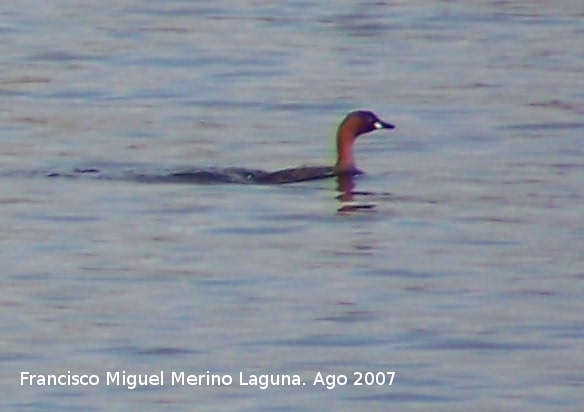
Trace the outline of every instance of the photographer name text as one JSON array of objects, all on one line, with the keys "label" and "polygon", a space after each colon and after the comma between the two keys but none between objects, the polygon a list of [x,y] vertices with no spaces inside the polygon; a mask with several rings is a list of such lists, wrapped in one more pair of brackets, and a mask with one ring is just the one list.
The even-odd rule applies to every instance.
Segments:
[{"label": "photographer name text", "polygon": [[[190,374],[183,372],[168,372],[162,371],[154,374],[137,374],[124,371],[106,372],[104,376],[93,374],[80,374],[68,372],[61,374],[33,374],[27,371],[20,372],[20,386],[97,386],[101,384],[122,387],[132,390],[138,387],[153,386],[230,386],[235,385],[263,389],[276,386],[306,386],[307,380],[303,380],[298,374],[252,374],[241,372],[235,375],[229,374],[214,374],[209,372],[197,374]],[[394,371],[369,371],[367,372],[354,372],[350,374],[325,374],[318,372],[308,383],[313,386],[322,386],[329,390],[338,387],[350,385],[355,386],[392,386],[395,375]]]}]

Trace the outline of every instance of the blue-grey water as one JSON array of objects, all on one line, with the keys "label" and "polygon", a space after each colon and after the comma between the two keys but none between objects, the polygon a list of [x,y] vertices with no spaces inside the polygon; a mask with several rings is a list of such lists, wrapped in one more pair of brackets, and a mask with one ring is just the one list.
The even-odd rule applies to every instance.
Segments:
[{"label": "blue-grey water", "polygon": [[[0,409],[7,411],[225,410],[240,411],[420,411],[579,411],[584,404],[584,9],[582,1],[361,1],[311,2],[163,1],[29,0],[4,3],[0,12],[0,333]],[[51,173],[98,167],[112,171],[242,167],[271,170],[299,165],[331,164],[333,130],[347,111],[370,108],[398,128],[365,136],[357,142],[357,163],[367,174],[356,179],[353,197],[340,194],[333,179],[279,186],[216,184],[150,184],[121,179],[47,177]],[[231,385],[173,383],[171,374],[231,376]],[[251,375],[295,375],[300,386],[251,386]],[[150,375],[150,383],[135,388],[109,381],[108,375]],[[347,377],[346,385],[313,384],[318,375]],[[380,383],[357,385],[358,372],[374,372]],[[34,375],[61,375],[63,384],[42,385]],[[72,385],[67,378],[90,375],[95,385]]]}]

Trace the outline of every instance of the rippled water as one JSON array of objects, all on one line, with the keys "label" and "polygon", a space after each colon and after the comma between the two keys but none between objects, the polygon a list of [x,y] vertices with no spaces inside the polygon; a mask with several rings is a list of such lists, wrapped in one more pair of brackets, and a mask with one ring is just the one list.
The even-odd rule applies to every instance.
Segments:
[{"label": "rippled water", "polygon": [[[493,1],[480,3],[461,1],[285,2],[93,1],[32,0],[5,4],[0,12],[0,227],[1,285],[0,404],[3,410],[47,411],[156,410],[395,410],[579,410],[583,404],[584,156],[584,5],[578,1]],[[332,179],[284,186],[156,184],[85,178],[48,178],[49,172],[106,166],[117,171],[129,167],[150,171],[187,167],[276,169],[305,164],[331,164],[333,130],[346,112],[358,108],[371,109],[398,126],[395,131],[364,136],[357,144],[357,162],[368,173],[354,180],[353,196],[344,196]],[[21,384],[22,371],[40,375],[96,375],[100,381],[94,386]],[[232,385],[172,385],[172,373],[233,376]],[[163,376],[164,385],[107,385],[107,374]],[[250,375],[297,375],[302,386],[250,386]],[[381,372],[385,385],[355,385],[358,372]],[[346,386],[312,385],[318,374],[347,376]]]}]

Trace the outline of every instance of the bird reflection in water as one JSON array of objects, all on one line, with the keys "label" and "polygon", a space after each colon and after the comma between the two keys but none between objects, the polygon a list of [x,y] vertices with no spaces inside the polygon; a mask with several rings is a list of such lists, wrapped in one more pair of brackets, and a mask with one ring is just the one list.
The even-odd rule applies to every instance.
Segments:
[{"label": "bird reflection in water", "polygon": [[362,196],[375,196],[375,192],[361,191],[355,191],[355,175],[351,174],[340,174],[335,177],[337,188],[337,194],[336,198],[339,202],[340,206],[337,210],[338,213],[351,213],[367,211],[373,211],[377,207],[375,203],[359,201],[357,197]]}]

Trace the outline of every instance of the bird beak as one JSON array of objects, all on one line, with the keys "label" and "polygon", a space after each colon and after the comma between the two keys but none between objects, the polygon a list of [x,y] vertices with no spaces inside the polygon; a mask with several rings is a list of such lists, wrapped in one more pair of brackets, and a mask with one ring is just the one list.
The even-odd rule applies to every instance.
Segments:
[{"label": "bird beak", "polygon": [[379,120],[374,123],[375,130],[376,129],[391,129],[395,128],[395,125],[388,123],[387,123],[383,121]]}]

